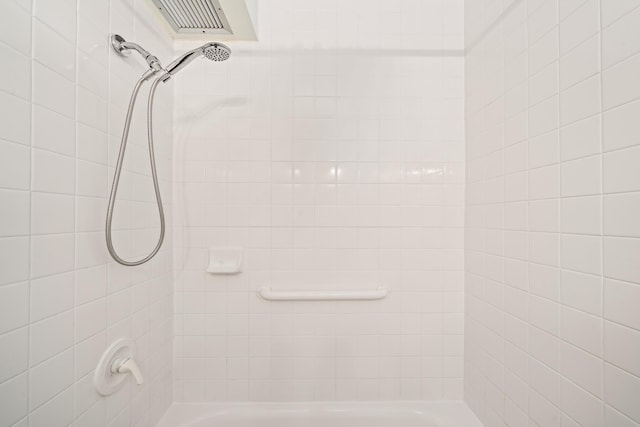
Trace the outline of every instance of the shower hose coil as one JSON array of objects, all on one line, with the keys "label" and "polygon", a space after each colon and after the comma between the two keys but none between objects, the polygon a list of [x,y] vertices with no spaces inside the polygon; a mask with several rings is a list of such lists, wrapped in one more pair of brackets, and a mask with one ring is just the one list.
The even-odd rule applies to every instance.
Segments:
[{"label": "shower hose coil", "polygon": [[157,70],[149,70],[138,80],[133,90],[126,115],[124,127],[111,190],[108,205],[105,230],[107,247],[110,254],[117,263],[126,266],[137,266],[145,263],[151,259],[157,254],[161,247],[164,239],[166,230],[165,219],[159,184],[154,152],[153,129],[153,123],[152,118],[154,97],[157,87],[164,75],[154,80],[150,89],[147,106],[147,133],[149,157],[156,201],[160,222],[160,234],[156,246],[148,255],[141,259],[134,261],[128,261],[119,256],[113,245],[112,232],[114,208],[124,160],[125,154],[135,103],[142,84],[154,74]]}]

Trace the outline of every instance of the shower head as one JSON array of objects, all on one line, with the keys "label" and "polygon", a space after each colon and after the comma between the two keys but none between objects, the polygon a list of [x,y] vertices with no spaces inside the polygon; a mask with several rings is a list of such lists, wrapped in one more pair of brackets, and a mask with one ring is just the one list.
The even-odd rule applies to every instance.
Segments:
[{"label": "shower head", "polygon": [[213,43],[203,47],[203,53],[206,58],[210,60],[218,62],[227,60],[231,54],[231,50],[225,45],[218,43]]},{"label": "shower head", "polygon": [[167,74],[163,81],[167,80],[185,67],[195,59],[201,56],[205,56],[206,58],[217,62],[226,60],[230,57],[231,51],[229,47],[221,43],[215,42],[209,42],[182,55],[165,67]]}]

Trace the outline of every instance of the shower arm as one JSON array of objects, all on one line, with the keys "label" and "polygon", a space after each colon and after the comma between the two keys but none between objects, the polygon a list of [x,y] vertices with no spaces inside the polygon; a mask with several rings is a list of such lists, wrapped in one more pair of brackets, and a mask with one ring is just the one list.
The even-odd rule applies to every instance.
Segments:
[{"label": "shower arm", "polygon": [[162,65],[157,57],[153,55],[148,51],[136,43],[128,42],[121,36],[117,34],[113,34],[111,37],[111,44],[114,50],[121,56],[128,56],[131,50],[138,52],[145,60],[152,71],[154,71],[149,75],[152,75],[159,71],[163,70]]}]

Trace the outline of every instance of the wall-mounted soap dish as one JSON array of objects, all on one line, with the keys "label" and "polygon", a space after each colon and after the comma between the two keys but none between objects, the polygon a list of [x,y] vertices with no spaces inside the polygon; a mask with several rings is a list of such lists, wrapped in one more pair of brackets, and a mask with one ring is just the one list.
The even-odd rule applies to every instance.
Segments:
[{"label": "wall-mounted soap dish", "polygon": [[214,274],[237,274],[242,272],[243,256],[243,248],[239,247],[209,247],[209,264],[206,272]]}]

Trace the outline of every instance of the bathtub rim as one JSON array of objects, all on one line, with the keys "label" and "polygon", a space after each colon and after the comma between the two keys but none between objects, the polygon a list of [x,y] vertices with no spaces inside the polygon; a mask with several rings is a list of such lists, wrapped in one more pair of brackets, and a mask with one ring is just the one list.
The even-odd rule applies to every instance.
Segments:
[{"label": "bathtub rim", "polygon": [[312,412],[327,412],[350,409],[350,416],[354,416],[359,412],[366,416],[367,411],[378,413],[388,409],[389,413],[402,412],[416,416],[434,415],[447,422],[442,427],[456,426],[467,427],[484,427],[464,401],[460,400],[435,400],[433,401],[302,401],[280,402],[251,401],[243,402],[232,401],[228,402],[221,401],[209,402],[175,402],[169,407],[155,427],[182,427],[199,420],[209,418],[239,415],[258,415],[270,412],[274,414],[288,410],[304,410]]}]

